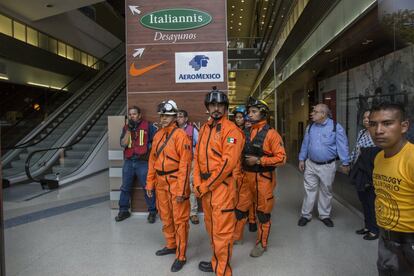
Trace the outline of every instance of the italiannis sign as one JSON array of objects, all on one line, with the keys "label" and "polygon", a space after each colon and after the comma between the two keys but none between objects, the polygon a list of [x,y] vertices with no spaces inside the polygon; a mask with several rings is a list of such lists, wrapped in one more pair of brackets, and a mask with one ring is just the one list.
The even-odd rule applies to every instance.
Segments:
[{"label": "italiannis sign", "polygon": [[194,29],[202,27],[208,24],[212,21],[212,17],[210,14],[194,9],[180,9],[167,9],[155,11],[144,15],[140,20],[140,22],[144,27],[157,30],[172,31],[180,31]]}]

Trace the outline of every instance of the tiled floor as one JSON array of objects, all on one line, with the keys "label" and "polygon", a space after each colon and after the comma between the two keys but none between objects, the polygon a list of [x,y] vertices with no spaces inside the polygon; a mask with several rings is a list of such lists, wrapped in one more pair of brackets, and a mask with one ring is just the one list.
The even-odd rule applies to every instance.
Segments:
[{"label": "tiled floor", "polygon": [[[171,275],[170,267],[174,259],[173,255],[158,257],[153,253],[164,245],[159,219],[155,225],[147,224],[145,215],[136,215],[125,221],[116,224],[113,219],[117,212],[109,210],[109,200],[92,205],[86,204],[79,208],[65,210],[44,218],[39,217],[31,222],[5,229],[6,249],[6,265],[7,275],[166,275]],[[276,193],[277,201],[272,217],[272,227],[268,250],[261,258],[253,259],[248,254],[254,243],[255,235],[246,231],[244,244],[234,246],[232,264],[234,275],[377,275],[375,264],[377,245],[377,241],[364,241],[361,236],[357,236],[354,231],[362,226],[361,218],[334,200],[333,219],[335,223],[335,228],[328,228],[315,218],[305,227],[298,227],[297,223],[303,192],[302,177],[296,169],[289,165],[278,171],[278,187]],[[7,217],[28,215],[33,212],[47,209],[61,204],[68,204],[100,197],[109,185],[106,181],[107,173],[103,173],[58,191],[36,198],[36,202],[24,203],[19,207],[17,202],[5,203],[6,213],[13,213]],[[197,270],[198,261],[211,258],[208,238],[203,224],[195,226],[191,225],[187,255],[188,261],[183,270],[177,273],[183,275],[210,275]]]}]

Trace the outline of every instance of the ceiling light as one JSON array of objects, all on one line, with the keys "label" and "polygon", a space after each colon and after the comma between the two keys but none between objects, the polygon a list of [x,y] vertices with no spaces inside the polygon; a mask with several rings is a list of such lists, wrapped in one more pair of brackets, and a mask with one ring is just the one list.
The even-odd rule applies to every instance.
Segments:
[{"label": "ceiling light", "polygon": [[240,10],[242,13],[244,11],[242,7]]},{"label": "ceiling light", "polygon": [[4,80],[8,80],[10,79],[6,76],[0,75],[0,79]]},{"label": "ceiling light", "polygon": [[363,44],[361,45],[367,45],[373,42],[373,40],[367,39],[361,43]]},{"label": "ceiling light", "polygon": [[237,24],[240,26],[243,24],[240,22]]},{"label": "ceiling light", "polygon": [[238,18],[242,19],[244,17],[241,16]]},{"label": "ceiling light", "polygon": [[[33,82],[27,82],[27,84],[41,87],[53,89],[57,90],[61,90],[61,88],[60,87],[52,86],[44,84]],[[62,89],[66,91],[67,91],[66,87],[65,89]]]},{"label": "ceiling light", "polygon": [[233,10],[235,7],[233,4],[232,6]]},{"label": "ceiling light", "polygon": [[324,51],[325,53],[329,53],[333,50],[329,48],[330,49],[325,49]]},{"label": "ceiling light", "polygon": [[231,31],[232,29],[234,28],[230,26]]}]

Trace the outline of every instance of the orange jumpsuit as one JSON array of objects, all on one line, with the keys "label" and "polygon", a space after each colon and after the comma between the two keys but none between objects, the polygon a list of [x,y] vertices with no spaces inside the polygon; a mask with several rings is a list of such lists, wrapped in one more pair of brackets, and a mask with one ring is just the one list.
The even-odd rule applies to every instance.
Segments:
[{"label": "orange jumpsuit", "polygon": [[233,174],[241,155],[244,144],[244,136],[241,130],[232,122],[223,117],[216,122],[211,119],[200,129],[199,137],[195,152],[194,167],[194,191],[198,197],[201,197],[204,214],[206,229],[209,235],[213,252],[212,261],[212,266],[216,275],[232,275],[232,270],[230,264],[233,243],[232,239],[236,220],[234,212],[236,193],[237,189],[236,184],[236,178]]},{"label": "orange jumpsuit", "polygon": [[[186,253],[188,237],[190,208],[189,197],[190,193],[189,176],[191,165],[192,149],[191,142],[185,132],[173,125],[161,129],[155,134],[149,159],[147,181],[147,190],[156,190],[156,201],[157,207],[163,226],[162,230],[165,236],[167,248],[176,248],[176,259],[181,260],[186,260]],[[157,153],[173,130],[176,129],[162,151],[158,155]],[[175,200],[178,196],[182,196],[185,200],[179,203]]]},{"label": "orange jumpsuit", "polygon": [[[245,169],[243,176],[241,185],[239,191],[239,197],[237,203],[236,209],[244,213],[244,218],[242,219],[245,223],[251,203],[253,203],[256,209],[258,224],[258,232],[256,242],[256,244],[261,243],[264,248],[266,249],[271,225],[270,214],[273,208],[274,200],[273,191],[276,186],[276,179],[275,171],[258,172],[246,171]],[[270,166],[274,167],[283,165],[286,161],[286,155],[282,140],[277,131],[273,129],[269,129],[262,146],[264,154],[260,159],[260,166],[265,167]],[[266,120],[264,120],[252,125],[250,129],[250,140],[252,141],[260,130],[267,124]],[[243,235],[236,232],[235,237],[240,237]],[[242,231],[243,227],[238,227],[237,231]]]}]

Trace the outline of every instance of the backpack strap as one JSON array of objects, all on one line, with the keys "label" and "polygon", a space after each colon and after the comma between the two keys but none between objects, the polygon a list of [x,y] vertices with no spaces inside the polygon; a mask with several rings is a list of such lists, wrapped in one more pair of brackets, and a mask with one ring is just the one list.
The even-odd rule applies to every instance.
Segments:
[{"label": "backpack strap", "polygon": [[157,149],[156,156],[158,157],[164,149],[166,146],[168,142],[174,133],[178,128],[177,126],[176,128],[174,128],[171,132],[166,138],[166,139],[158,150]]},{"label": "backpack strap", "polygon": [[[337,126],[337,122],[333,120],[333,132],[336,132]],[[311,122],[308,127],[308,134],[310,134],[310,130],[312,126],[314,123],[315,122]]]}]

